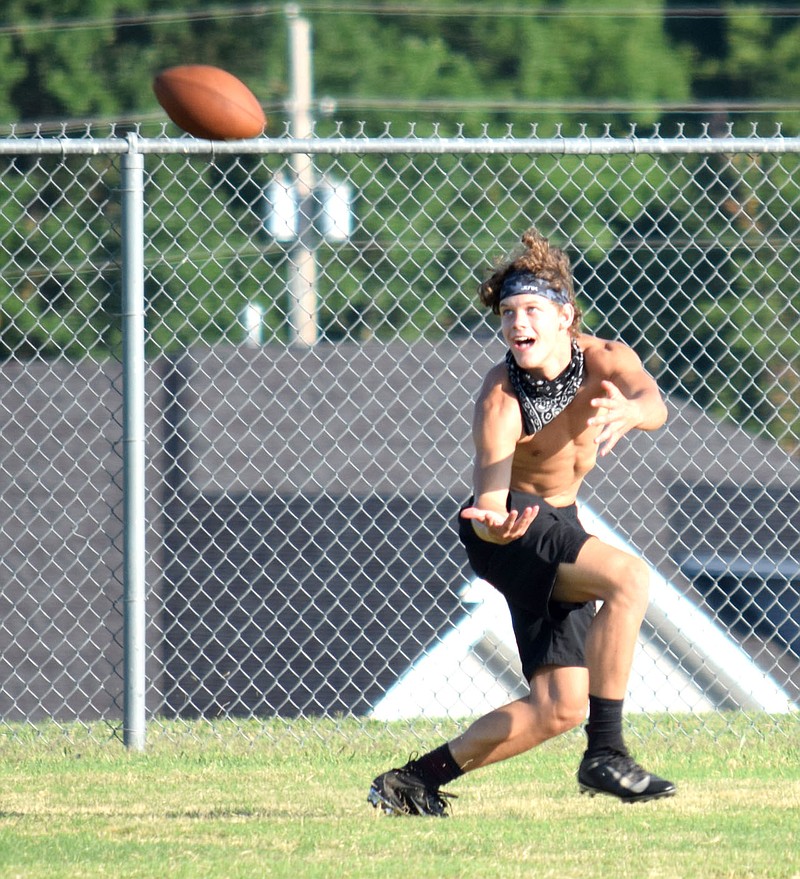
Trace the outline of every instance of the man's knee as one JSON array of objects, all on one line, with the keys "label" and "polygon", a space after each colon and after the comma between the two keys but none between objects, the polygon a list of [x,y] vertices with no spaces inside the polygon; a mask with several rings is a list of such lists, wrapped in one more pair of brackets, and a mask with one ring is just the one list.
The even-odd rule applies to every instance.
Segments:
[{"label": "man's knee", "polygon": [[578,707],[576,706],[558,706],[551,719],[552,734],[555,736],[568,732],[583,723],[586,718],[586,705]]},{"label": "man's knee", "polygon": [[539,722],[541,726],[540,732],[544,733],[546,738],[552,738],[575,728],[585,721],[588,702],[580,700],[563,700],[550,703],[546,712],[540,715]]},{"label": "man's knee", "polygon": [[650,574],[648,565],[640,558],[624,553],[620,553],[609,567],[608,574],[615,584],[608,597],[608,601],[639,609],[643,612],[648,603]]},{"label": "man's knee", "polygon": [[561,601],[579,601],[599,600],[610,602],[622,608],[628,607],[643,612],[647,605],[649,590],[649,569],[643,559],[593,538],[584,545],[575,564],[564,564],[560,566],[552,598]]}]

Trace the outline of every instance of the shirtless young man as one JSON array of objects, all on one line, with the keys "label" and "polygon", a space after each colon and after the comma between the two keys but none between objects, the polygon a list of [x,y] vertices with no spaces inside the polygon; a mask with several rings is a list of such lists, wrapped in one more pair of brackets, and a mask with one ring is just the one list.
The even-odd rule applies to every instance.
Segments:
[{"label": "shirtless young man", "polygon": [[476,720],[464,733],[423,756],[374,779],[368,801],[388,814],[447,815],[448,795],[441,788],[463,774],[519,754],[584,722],[588,703],[587,748],[577,773],[580,792],[609,794],[629,803],[674,795],[675,785],[642,769],[629,755],[622,736],[622,709],[638,634],[648,601],[648,568],[643,561],[586,533],[577,518],[576,497],[585,475],[632,429],[655,430],[663,425],[668,413],[656,384],[630,347],[582,334],[568,257],[531,228],[522,238],[523,248],[498,267],[480,287],[480,300],[501,317],[501,331],[508,348],[506,359],[489,370],[477,399],[473,424],[474,458],[473,499],[460,511],[459,531],[473,571],[500,591],[508,602],[525,678],[530,681],[530,694]]}]

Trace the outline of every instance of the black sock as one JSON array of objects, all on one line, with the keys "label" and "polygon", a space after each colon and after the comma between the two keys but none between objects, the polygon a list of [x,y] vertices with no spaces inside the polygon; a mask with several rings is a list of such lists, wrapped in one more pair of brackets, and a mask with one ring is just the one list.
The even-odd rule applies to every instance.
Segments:
[{"label": "black sock", "polygon": [[464,774],[462,769],[458,766],[451,753],[447,743],[420,757],[411,761],[404,767],[419,776],[426,785],[434,789],[438,789]]},{"label": "black sock", "polygon": [[605,750],[611,750],[627,753],[622,734],[622,718],[623,700],[607,699],[589,695],[589,716],[586,730],[588,741],[587,753],[593,754]]}]

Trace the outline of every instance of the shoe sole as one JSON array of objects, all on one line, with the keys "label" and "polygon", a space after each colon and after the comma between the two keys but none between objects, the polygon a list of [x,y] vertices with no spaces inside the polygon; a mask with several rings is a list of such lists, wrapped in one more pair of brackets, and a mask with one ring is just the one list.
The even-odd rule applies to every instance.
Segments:
[{"label": "shoe sole", "polygon": [[374,808],[379,809],[386,815],[393,815],[397,814],[393,807],[386,801],[374,787],[371,787],[367,797],[367,800]]},{"label": "shoe sole", "polygon": [[409,812],[399,809],[391,804],[375,787],[371,787],[366,800],[376,809],[380,809],[383,814],[391,817],[410,816]]},{"label": "shoe sole", "polygon": [[628,797],[624,797],[606,790],[591,787],[579,782],[579,788],[580,794],[587,794],[592,798],[597,795],[611,796],[627,804],[632,804],[638,802],[644,802],[671,797],[677,793],[675,788],[669,789],[659,793],[635,795]]},{"label": "shoe sole", "polygon": [[392,817],[417,817],[424,818],[433,817],[446,818],[447,814],[435,815],[427,813],[415,812],[400,808],[394,805],[383,796],[377,788],[371,787],[366,800],[375,808],[381,810],[383,814]]}]

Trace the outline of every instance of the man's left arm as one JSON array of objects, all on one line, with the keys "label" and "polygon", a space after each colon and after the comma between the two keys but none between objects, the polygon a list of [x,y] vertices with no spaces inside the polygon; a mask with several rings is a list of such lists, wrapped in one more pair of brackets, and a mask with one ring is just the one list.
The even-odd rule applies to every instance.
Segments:
[{"label": "man's left arm", "polygon": [[601,446],[599,453],[603,457],[612,450],[619,440],[632,429],[656,430],[666,422],[667,409],[662,396],[654,379],[645,370],[641,361],[634,351],[621,343],[611,343],[605,354],[609,356],[607,378],[600,382],[605,396],[595,398],[590,402],[597,412],[589,419],[588,424],[600,428],[594,442]]}]

